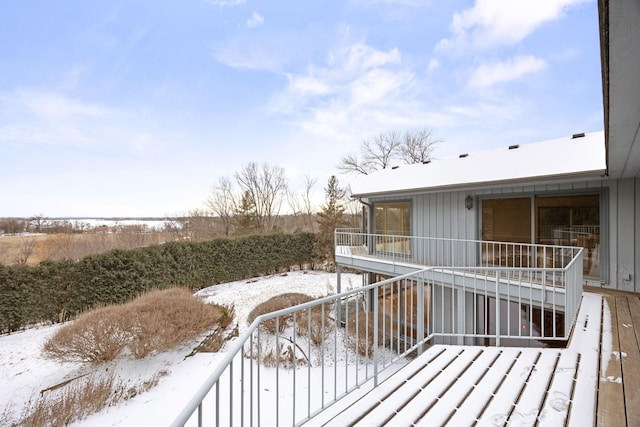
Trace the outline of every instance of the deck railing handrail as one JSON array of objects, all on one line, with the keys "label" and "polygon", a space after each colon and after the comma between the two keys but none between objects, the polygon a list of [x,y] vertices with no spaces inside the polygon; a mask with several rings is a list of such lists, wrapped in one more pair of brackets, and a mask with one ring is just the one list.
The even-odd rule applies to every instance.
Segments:
[{"label": "deck railing handrail", "polygon": [[559,245],[552,245],[536,243],[515,242],[509,241],[467,239],[440,237],[432,237],[418,236],[399,234],[387,234],[364,232],[359,228],[335,228],[335,234],[358,234],[368,236],[407,238],[422,240],[445,241],[454,241],[474,243],[493,243],[507,245],[516,245],[536,247],[541,247],[545,246],[566,249],[579,249],[575,246]]},{"label": "deck railing handrail", "polygon": [[489,266],[549,268],[563,268],[578,255],[579,247],[529,243],[459,239],[402,235],[369,233],[354,229],[336,229],[335,234],[336,255],[343,256],[339,248],[347,248],[351,251],[346,256],[372,256],[376,258],[389,260],[395,263],[411,263],[423,266],[443,266],[470,267]]},{"label": "deck railing handrail", "polygon": [[[421,352],[426,343],[468,344],[487,339],[486,344],[500,345],[505,339],[522,340],[566,340],[570,334],[582,293],[582,249],[570,247],[574,256],[561,267],[533,267],[477,265],[457,266],[430,266],[402,275],[257,317],[237,339],[229,344],[226,354],[171,425],[182,426],[196,416],[198,426],[208,422],[217,425],[267,425],[267,415],[274,425],[297,425],[312,418],[350,393],[369,384],[372,388],[387,375],[391,375],[410,352]],[[506,302],[506,306],[495,310],[495,327],[477,315],[469,321],[464,321],[464,304],[469,304],[473,313],[486,310],[491,299]],[[320,315],[322,344],[312,349],[311,330],[312,316]],[[279,390],[283,381],[292,381],[292,394],[282,397]],[[343,340],[346,346],[356,344],[351,353],[338,354],[338,342]],[[535,275],[554,277],[550,287],[545,280],[534,284],[529,280]],[[293,354],[293,359],[282,359],[282,348],[286,345]],[[312,354],[320,350],[319,366],[312,366]],[[344,372],[338,373],[339,357],[351,360],[344,362]],[[275,379],[266,392],[263,377]],[[306,326],[310,329],[306,341],[300,333]],[[269,321],[274,332],[268,335],[264,330]],[[564,315],[564,324],[559,323],[558,314]],[[268,345],[275,349],[275,355],[268,353]],[[268,358],[274,367],[265,367]],[[214,409],[204,409],[205,402]],[[338,234],[346,231],[336,230],[336,243]],[[462,313],[463,322],[456,320]],[[325,346],[335,346],[325,352]]]}]

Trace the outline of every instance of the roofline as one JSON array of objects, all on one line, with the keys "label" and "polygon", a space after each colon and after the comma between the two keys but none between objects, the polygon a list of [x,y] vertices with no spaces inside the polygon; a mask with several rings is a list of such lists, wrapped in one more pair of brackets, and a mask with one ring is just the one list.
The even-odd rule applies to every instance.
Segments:
[{"label": "roofline", "polygon": [[609,73],[610,70],[609,65],[609,0],[598,0],[599,31],[600,39],[602,86],[603,98],[604,125],[605,138],[605,160],[607,168],[607,174],[609,169],[609,143],[608,139],[609,131],[609,106],[610,102],[609,97],[610,82]]},{"label": "roofline", "polygon": [[468,189],[469,190],[485,189],[499,187],[506,185],[513,185],[534,183],[538,184],[563,182],[566,180],[574,180],[581,177],[584,181],[589,181],[601,179],[607,176],[607,169],[599,169],[597,170],[585,171],[574,173],[549,175],[537,177],[531,177],[491,181],[470,183],[464,183],[431,187],[419,187],[388,191],[361,193],[354,193],[350,196],[355,199],[371,197],[413,194],[420,193],[433,193],[460,190]]}]

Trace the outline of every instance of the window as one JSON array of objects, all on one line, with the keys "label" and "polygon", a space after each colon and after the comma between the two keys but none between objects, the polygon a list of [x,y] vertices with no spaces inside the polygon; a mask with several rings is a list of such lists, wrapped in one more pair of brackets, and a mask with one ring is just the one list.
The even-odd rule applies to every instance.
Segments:
[{"label": "window", "polygon": [[[534,196],[514,198],[488,199],[482,200],[482,227],[481,232],[482,240],[491,241],[526,243],[537,243],[547,245],[576,246],[585,247],[583,275],[593,277],[599,277],[601,273],[600,256],[600,194],[586,194],[584,195],[547,196]],[[534,208],[532,216],[532,204]]]},{"label": "window", "polygon": [[410,254],[411,219],[410,215],[411,205],[409,202],[394,202],[392,203],[376,203],[374,207],[374,233],[376,234],[375,243],[375,250],[379,253],[390,253],[408,255]]},{"label": "window", "polygon": [[492,199],[482,201],[482,240],[489,241],[511,242],[518,243],[531,243],[531,197],[524,198]]},{"label": "window", "polygon": [[411,234],[410,223],[410,202],[401,202],[399,203],[377,203],[375,206],[375,226],[374,233],[387,235],[410,236]]}]

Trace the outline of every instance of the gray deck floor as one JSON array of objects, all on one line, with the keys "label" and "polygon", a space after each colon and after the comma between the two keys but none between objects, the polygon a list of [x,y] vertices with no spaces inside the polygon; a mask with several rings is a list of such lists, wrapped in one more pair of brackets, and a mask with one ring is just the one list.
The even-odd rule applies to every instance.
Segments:
[{"label": "gray deck floor", "polygon": [[[572,337],[567,349],[558,349],[454,346],[434,345],[391,377],[346,408],[334,411],[334,416],[323,424],[329,426],[422,425],[426,426],[451,425],[572,425],[580,426],[594,425],[598,420],[608,425],[604,414],[597,420],[600,356],[613,357],[613,353],[603,353],[601,348],[611,348],[610,334],[604,333],[612,324],[605,314],[610,310],[604,296],[585,292]],[[616,380],[607,383],[617,384]]]}]

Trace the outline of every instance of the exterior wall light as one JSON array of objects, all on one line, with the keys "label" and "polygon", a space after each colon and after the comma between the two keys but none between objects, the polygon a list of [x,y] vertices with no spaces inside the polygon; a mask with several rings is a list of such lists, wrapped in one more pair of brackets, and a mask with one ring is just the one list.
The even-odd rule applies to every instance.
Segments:
[{"label": "exterior wall light", "polygon": [[465,199],[465,205],[466,209],[471,210],[473,207],[473,199],[469,194]]}]

